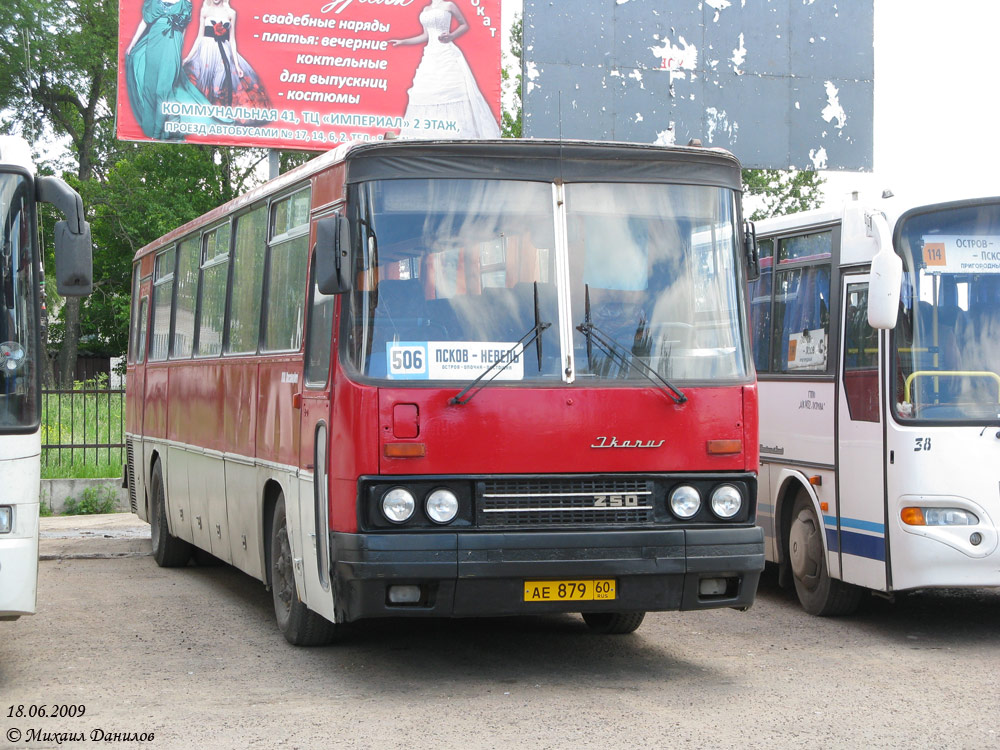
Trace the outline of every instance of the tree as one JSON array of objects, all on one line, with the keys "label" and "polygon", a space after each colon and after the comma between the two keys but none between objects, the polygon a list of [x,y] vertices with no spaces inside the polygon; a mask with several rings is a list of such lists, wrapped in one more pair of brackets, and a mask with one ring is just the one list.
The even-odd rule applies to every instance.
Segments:
[{"label": "tree", "polygon": [[[90,181],[114,144],[113,109],[117,55],[117,4],[110,0],[70,0],[58,3],[41,0],[5,0],[0,7],[0,110],[5,110],[4,132],[21,132],[34,141],[47,134],[69,139],[76,162],[75,178],[78,185]],[[64,338],[57,367],[59,383],[71,381],[79,342],[80,298],[70,297],[63,304]]]},{"label": "tree", "polygon": [[753,170],[744,168],[742,175],[744,186],[744,194],[748,206],[755,206],[749,218],[755,220],[802,211],[817,207],[821,204],[823,179],[814,171],[763,169]]},{"label": "tree", "polygon": [[[48,143],[41,172],[60,172],[83,196],[94,239],[94,293],[88,298],[59,299],[49,285],[48,310],[59,310],[48,330],[48,342],[60,345],[56,371],[45,380],[67,386],[72,380],[81,339],[111,355],[124,354],[127,344],[132,256],[139,247],[260,183],[264,177],[259,167],[267,152],[262,149],[240,149],[181,144],[124,143],[117,140],[114,128],[114,107],[117,79],[117,3],[112,0],[4,0],[0,5],[0,131],[21,134],[34,143]],[[281,152],[281,172],[305,162],[313,155],[299,152]],[[54,212],[43,212],[43,238],[50,238]],[[46,276],[52,277],[52,247],[46,247]]]},{"label": "tree", "polygon": [[517,138],[522,136],[522,102],[521,98],[522,76],[522,60],[523,56],[522,41],[523,22],[521,16],[516,16],[512,24],[510,34],[511,57],[513,57],[515,66],[513,70],[505,65],[501,71],[501,84],[502,98],[510,102],[509,108],[502,105],[501,122],[501,137]]}]

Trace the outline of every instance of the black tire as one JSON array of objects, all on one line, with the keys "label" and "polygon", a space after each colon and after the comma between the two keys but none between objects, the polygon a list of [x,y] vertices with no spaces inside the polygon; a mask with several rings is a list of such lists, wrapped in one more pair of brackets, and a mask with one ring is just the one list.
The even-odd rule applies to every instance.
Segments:
[{"label": "black tire", "polygon": [[269,576],[277,624],[279,629],[290,644],[298,646],[317,646],[329,644],[338,634],[338,626],[308,608],[298,597],[294,579],[293,560],[288,538],[284,498],[280,495],[274,509],[269,558]]},{"label": "black tire", "polygon": [[646,612],[591,612],[582,614],[583,619],[592,632],[603,634],[627,634],[632,633],[640,626],[644,619]]},{"label": "black tire", "polygon": [[190,559],[193,551],[192,546],[187,542],[170,534],[166,512],[165,492],[160,461],[155,461],[151,476],[151,500],[150,517],[152,549],[154,559],[160,567],[181,567],[186,565]]},{"label": "black tire", "polygon": [[864,593],[862,589],[831,577],[828,572],[822,536],[823,529],[808,498],[800,493],[794,502],[787,546],[789,563],[797,595],[804,610],[810,614],[820,616],[839,616],[851,614],[858,608]]}]

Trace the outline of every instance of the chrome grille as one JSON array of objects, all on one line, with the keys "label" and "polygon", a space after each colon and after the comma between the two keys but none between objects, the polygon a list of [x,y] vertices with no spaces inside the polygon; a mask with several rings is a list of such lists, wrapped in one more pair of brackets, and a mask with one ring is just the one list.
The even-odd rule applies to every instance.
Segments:
[{"label": "chrome grille", "polygon": [[132,513],[137,513],[137,500],[135,484],[134,455],[133,441],[126,439],[127,472],[128,490],[130,506]]},{"label": "chrome grille", "polygon": [[477,486],[477,524],[481,527],[547,526],[612,525],[637,525],[651,522],[653,518],[653,500],[652,483],[648,480],[615,478],[554,478],[550,479],[503,479],[482,481]]}]

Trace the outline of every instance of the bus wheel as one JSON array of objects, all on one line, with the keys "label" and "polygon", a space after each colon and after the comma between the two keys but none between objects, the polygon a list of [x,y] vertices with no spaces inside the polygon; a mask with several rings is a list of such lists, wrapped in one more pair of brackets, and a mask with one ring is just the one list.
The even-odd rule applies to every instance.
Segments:
[{"label": "bus wheel", "polygon": [[855,611],[860,603],[863,593],[862,589],[830,577],[827,568],[822,537],[823,529],[808,498],[801,494],[795,499],[788,541],[788,554],[796,591],[803,609],[810,614],[821,616],[847,615]]},{"label": "bus wheel", "polygon": [[329,644],[336,635],[339,627],[311,610],[299,599],[295,585],[292,554],[288,537],[284,499],[282,494],[278,499],[274,511],[271,538],[269,568],[274,607],[278,627],[288,642],[298,646],[315,646]]},{"label": "bus wheel", "polygon": [[151,536],[153,556],[159,567],[180,567],[186,565],[192,556],[192,548],[189,543],[170,534],[168,524],[165,506],[165,493],[161,465],[157,460],[153,467],[151,478],[152,489],[151,506],[149,517],[151,528]]},{"label": "bus wheel", "polygon": [[587,625],[593,632],[603,634],[626,634],[634,632],[643,621],[646,612],[592,612],[581,614]]}]

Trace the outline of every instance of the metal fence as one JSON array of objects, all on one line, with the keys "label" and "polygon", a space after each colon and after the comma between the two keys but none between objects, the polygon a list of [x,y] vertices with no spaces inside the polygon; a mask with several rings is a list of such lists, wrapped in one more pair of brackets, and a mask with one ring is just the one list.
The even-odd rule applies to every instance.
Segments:
[{"label": "metal fence", "polygon": [[42,389],[41,441],[43,473],[72,476],[101,476],[104,470],[104,476],[119,476],[125,460],[124,422],[125,418],[125,389],[85,388],[72,390]]}]

